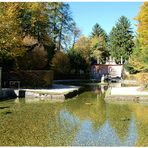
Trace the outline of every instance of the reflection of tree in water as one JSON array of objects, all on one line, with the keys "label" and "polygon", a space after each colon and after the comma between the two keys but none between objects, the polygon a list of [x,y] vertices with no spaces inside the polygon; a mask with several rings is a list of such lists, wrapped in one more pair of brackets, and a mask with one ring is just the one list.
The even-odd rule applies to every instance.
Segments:
[{"label": "reflection of tree in water", "polygon": [[133,104],[132,107],[132,111],[134,112],[135,118],[137,124],[138,136],[137,144],[135,145],[140,146],[148,146],[148,106],[146,106],[138,104]]},{"label": "reflection of tree in water", "polygon": [[65,109],[60,110],[56,115],[55,113],[55,115],[53,119],[54,120],[50,120],[49,131],[50,131],[49,136],[51,140],[51,141],[50,145],[55,146],[63,146],[70,145],[78,130],[79,126],[79,120],[76,118],[70,113]]},{"label": "reflection of tree in water", "polygon": [[111,125],[115,130],[120,139],[123,140],[127,137],[129,124],[130,124],[131,116],[131,112],[128,106],[129,105],[115,104],[108,104],[107,109],[108,117]]},{"label": "reflection of tree in water", "polygon": [[[51,144],[50,145],[56,146],[56,145],[60,146],[67,145],[71,145],[72,141],[76,135],[81,126],[81,125],[84,120],[88,120],[91,121],[94,128],[95,129],[96,129],[103,125],[105,121],[106,111],[105,107],[105,103],[103,99],[104,97],[103,95],[99,95],[99,91],[98,91],[94,93],[94,91],[87,91],[76,97],[76,99],[69,100],[63,104],[63,105],[58,112],[57,110],[50,122],[50,124],[49,128],[51,132],[50,133]],[[98,94],[98,99],[97,97]]]},{"label": "reflection of tree in water", "polygon": [[78,96],[77,99],[68,101],[66,105],[66,108],[82,121],[86,120],[90,120],[91,121],[94,128],[95,129],[96,129],[103,125],[106,119],[106,114],[105,103],[103,99],[104,98],[103,94],[102,96],[98,96],[98,99],[97,96],[98,94],[95,93],[90,91],[88,91]]}]

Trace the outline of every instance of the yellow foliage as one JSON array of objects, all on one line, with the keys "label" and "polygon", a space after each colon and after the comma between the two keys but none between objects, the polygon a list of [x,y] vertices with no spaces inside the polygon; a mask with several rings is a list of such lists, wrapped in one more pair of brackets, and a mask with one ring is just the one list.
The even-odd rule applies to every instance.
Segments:
[{"label": "yellow foliage", "polygon": [[130,75],[126,75],[125,79],[128,80],[136,80],[136,74],[128,74]]},{"label": "yellow foliage", "polygon": [[76,42],[75,46],[75,50],[79,52],[84,58],[87,62],[89,61],[91,50],[90,51],[91,46],[91,42],[90,42],[89,38],[85,37],[86,36],[81,36],[79,40]]},{"label": "yellow foliage", "polygon": [[148,73],[138,73],[136,76],[136,77],[140,84],[143,84],[141,85],[145,87],[143,88],[148,88]]},{"label": "yellow foliage", "polygon": [[137,30],[139,35],[139,39],[142,45],[144,46],[148,46],[148,2],[144,2],[144,3],[141,7],[140,11],[136,19],[137,21],[138,19],[139,24],[138,25],[138,29]]}]

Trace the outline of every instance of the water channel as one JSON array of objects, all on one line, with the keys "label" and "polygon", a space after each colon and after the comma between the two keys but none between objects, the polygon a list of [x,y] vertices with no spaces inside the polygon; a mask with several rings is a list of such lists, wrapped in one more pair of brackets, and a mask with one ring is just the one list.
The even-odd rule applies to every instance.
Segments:
[{"label": "water channel", "polygon": [[85,86],[86,88],[84,92],[73,98],[69,99],[62,103],[45,102],[41,102],[25,103],[24,99],[16,100],[9,100],[0,102],[0,146],[148,146],[148,104],[128,103],[105,103],[104,98],[104,93],[106,88],[100,86],[94,85],[90,86]]}]

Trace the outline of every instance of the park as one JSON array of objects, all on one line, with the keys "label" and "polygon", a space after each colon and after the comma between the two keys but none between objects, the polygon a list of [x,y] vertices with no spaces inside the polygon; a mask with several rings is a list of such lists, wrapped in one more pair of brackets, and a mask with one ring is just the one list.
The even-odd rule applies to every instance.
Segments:
[{"label": "park", "polygon": [[148,2],[136,2],[132,3],[128,2],[106,2],[33,2],[0,2],[0,136],[0,146],[148,146],[148,116],[148,33]]}]

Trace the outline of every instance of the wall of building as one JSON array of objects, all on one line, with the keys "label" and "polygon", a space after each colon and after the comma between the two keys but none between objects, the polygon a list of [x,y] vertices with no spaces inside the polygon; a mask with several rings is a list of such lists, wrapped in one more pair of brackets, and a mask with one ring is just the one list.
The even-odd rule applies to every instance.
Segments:
[{"label": "wall of building", "polygon": [[97,78],[101,78],[103,75],[105,76],[116,77],[120,77],[120,79],[123,75],[123,64],[118,65],[116,64],[107,64],[109,65],[105,64],[94,64],[96,65],[92,65],[91,70],[91,74],[92,78],[97,79]]}]

